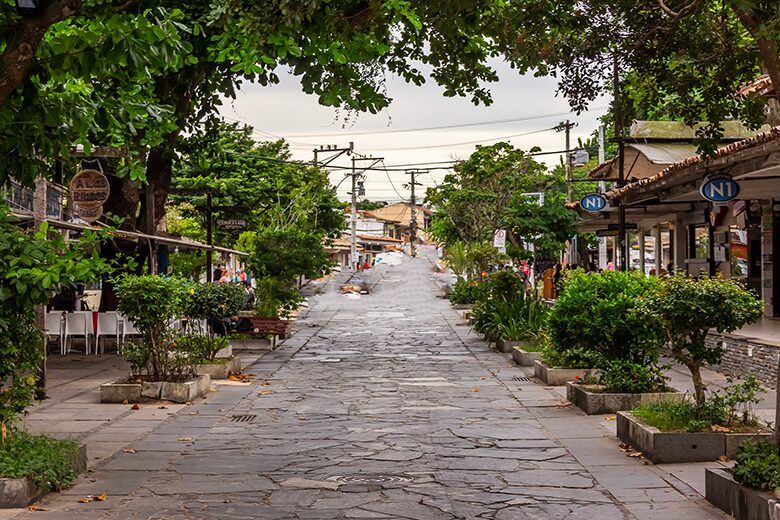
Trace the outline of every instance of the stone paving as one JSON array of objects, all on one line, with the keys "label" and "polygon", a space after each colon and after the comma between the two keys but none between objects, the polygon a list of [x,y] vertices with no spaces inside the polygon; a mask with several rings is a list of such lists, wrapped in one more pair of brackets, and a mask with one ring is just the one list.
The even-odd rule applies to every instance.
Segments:
[{"label": "stone paving", "polygon": [[[558,389],[544,387],[476,337],[437,293],[437,278],[427,260],[405,258],[401,265],[379,267],[362,275],[372,292],[359,298],[338,294],[338,279],[323,286],[291,339],[250,367],[254,383],[221,383],[207,398],[187,406],[77,481],[73,488],[47,498],[39,505],[49,512],[20,512],[14,518],[48,516],[59,519],[136,518],[161,519],[535,519],[725,519],[702,499],[696,488],[671,470],[646,464],[619,451],[607,417],[586,417],[562,399]],[[107,501],[80,503],[78,498],[108,492]],[[685,465],[678,473],[703,472],[702,465]]]}]

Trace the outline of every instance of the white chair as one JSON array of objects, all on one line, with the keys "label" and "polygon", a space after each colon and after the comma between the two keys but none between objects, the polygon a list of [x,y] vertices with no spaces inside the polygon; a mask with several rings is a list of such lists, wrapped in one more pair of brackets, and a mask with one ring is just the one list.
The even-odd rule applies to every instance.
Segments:
[{"label": "white chair", "polygon": [[118,327],[120,331],[121,342],[125,342],[126,336],[136,336],[140,335],[140,333],[129,318],[121,314],[118,314]]},{"label": "white chair", "polygon": [[84,337],[85,343],[86,353],[89,353],[89,335],[88,324],[91,328],[91,312],[76,311],[65,314],[64,341],[64,347],[61,353],[66,354],[70,352],[69,344],[68,340],[73,336],[79,336]]},{"label": "white chair", "polygon": [[47,312],[45,315],[45,333],[50,341],[56,337],[57,340],[60,346],[60,353],[64,355],[63,329],[63,321],[62,312],[58,312]]},{"label": "white chair", "polygon": [[[116,312],[104,312],[98,314],[97,325],[97,329],[95,335],[95,353],[104,353],[105,351],[105,336],[113,336],[115,339],[117,347],[119,344],[119,334],[118,317]],[[101,335],[104,339],[102,346],[100,341]]]}]

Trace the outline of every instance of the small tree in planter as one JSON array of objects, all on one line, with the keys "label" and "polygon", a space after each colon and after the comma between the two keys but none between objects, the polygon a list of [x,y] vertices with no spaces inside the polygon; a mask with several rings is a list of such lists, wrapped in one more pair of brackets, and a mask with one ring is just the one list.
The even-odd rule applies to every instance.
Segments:
[{"label": "small tree in planter", "polygon": [[142,276],[124,276],[115,283],[115,288],[119,302],[119,310],[133,322],[143,336],[143,344],[140,349],[132,348],[126,349],[128,360],[138,368],[138,374],[146,377],[150,381],[181,381],[193,377],[195,372],[190,366],[187,353],[176,349],[176,341],[168,327],[170,321],[181,314],[187,293],[185,283],[181,279],[151,275]]},{"label": "small tree in planter", "polygon": [[731,332],[760,319],[763,313],[763,305],[761,300],[737,281],[720,277],[695,279],[680,275],[663,280],[658,291],[647,300],[647,307],[662,323],[674,359],[689,369],[692,376],[697,404],[702,405],[705,401],[705,386],[701,374],[701,368],[705,363],[716,364],[720,362],[725,351],[721,345],[707,345],[706,340],[709,331],[714,329],[720,332]]},{"label": "small tree in planter", "polygon": [[[599,274],[588,274],[578,271],[568,275],[563,293],[558,297],[549,317],[549,329],[552,345],[544,358],[561,363],[575,363],[579,367],[586,363],[592,368],[603,368],[613,372],[611,379],[617,381],[622,379],[617,372],[624,373],[630,377],[636,365],[656,367],[659,357],[659,350],[663,340],[663,331],[658,321],[642,306],[642,300],[656,291],[659,283],[657,279],[645,277],[638,273],[605,271]],[[650,386],[663,385],[663,378],[651,377],[643,380],[651,382]],[[659,374],[654,370],[648,374]]]},{"label": "small tree in planter", "polygon": [[206,338],[204,345],[205,349],[201,348],[201,355],[206,357],[208,361],[213,361],[217,352],[225,347],[225,341],[215,341],[211,325],[214,320],[228,317],[236,316],[243,306],[245,290],[240,286],[235,284],[222,284],[206,283],[193,285],[189,290],[185,303],[184,314],[189,318],[198,320],[204,319],[208,322]]}]

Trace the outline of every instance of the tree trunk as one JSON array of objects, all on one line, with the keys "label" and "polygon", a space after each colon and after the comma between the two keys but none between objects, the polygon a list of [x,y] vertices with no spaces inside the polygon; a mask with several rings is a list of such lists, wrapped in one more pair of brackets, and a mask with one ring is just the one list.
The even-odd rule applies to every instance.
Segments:
[{"label": "tree trunk", "polygon": [[778,92],[780,92],[780,55],[777,47],[774,42],[760,35],[762,20],[758,19],[752,11],[743,9],[737,7],[733,7],[735,13],[744,27],[746,28],[755,39],[757,47],[763,61],[764,69],[771,79],[775,93],[772,100],[769,104],[769,110],[767,122],[773,126],[780,124],[780,114],[778,114]]},{"label": "tree trunk", "polygon": [[0,55],[0,109],[4,106],[7,100],[13,93],[28,77],[33,66],[35,53],[49,27],[54,24],[78,14],[81,8],[82,0],[59,0],[55,1],[42,2],[45,6],[37,15],[23,17],[9,30],[10,37],[5,48]]},{"label": "tree trunk", "polygon": [[703,404],[705,400],[705,386],[701,374],[700,370],[701,366],[699,363],[692,362],[688,363],[685,363],[691,373],[694,386],[694,393],[697,404]]}]

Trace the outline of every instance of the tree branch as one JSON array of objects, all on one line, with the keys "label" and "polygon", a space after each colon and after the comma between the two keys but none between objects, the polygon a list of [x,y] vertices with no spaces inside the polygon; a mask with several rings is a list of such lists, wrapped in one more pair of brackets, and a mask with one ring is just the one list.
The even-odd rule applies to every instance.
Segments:
[{"label": "tree branch", "polygon": [[675,18],[681,18],[690,14],[698,8],[701,4],[701,0],[692,0],[691,3],[680,9],[680,11],[676,12],[667,6],[664,0],[658,0],[660,6],[662,10],[671,16]]},{"label": "tree branch", "polygon": [[35,16],[21,18],[10,31],[11,36],[6,47],[0,55],[0,108],[2,108],[9,97],[27,78],[33,65],[35,53],[46,32],[51,25],[76,15],[81,9],[82,0],[57,0],[46,2],[43,10]]}]

